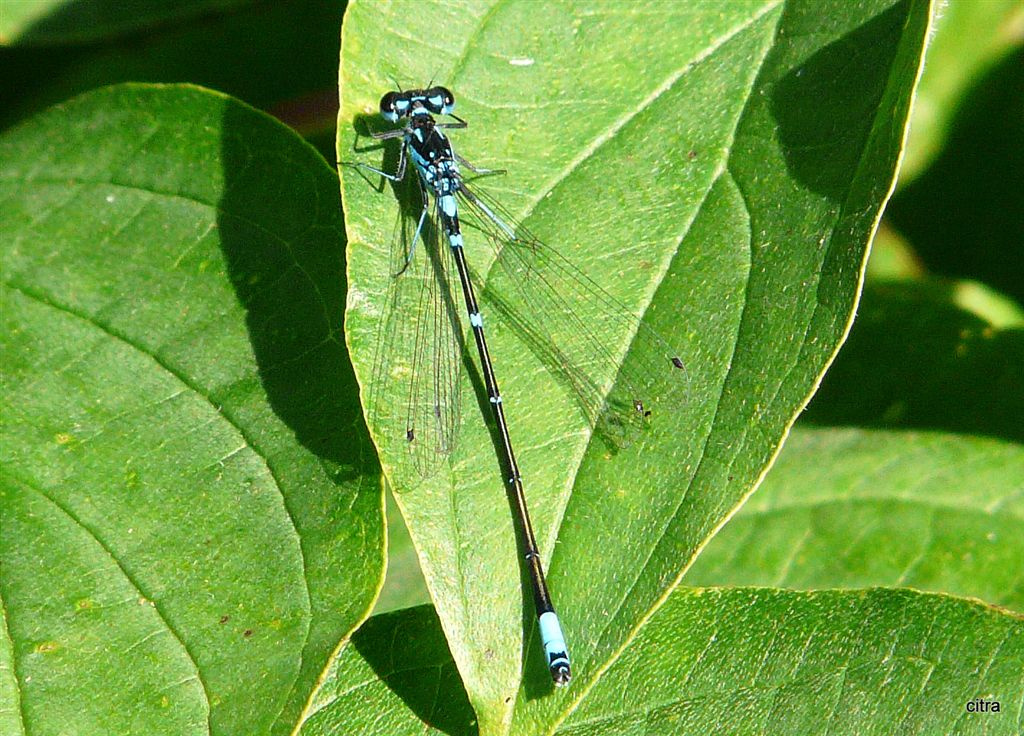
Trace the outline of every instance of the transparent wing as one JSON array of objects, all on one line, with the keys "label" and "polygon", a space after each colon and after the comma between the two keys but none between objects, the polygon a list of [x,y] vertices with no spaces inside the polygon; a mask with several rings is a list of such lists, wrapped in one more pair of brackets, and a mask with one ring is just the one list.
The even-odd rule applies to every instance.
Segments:
[{"label": "transparent wing", "polygon": [[436,226],[435,205],[431,204],[412,255],[409,259],[420,215],[422,199],[414,173],[408,173],[403,184],[406,190],[398,195],[402,202],[390,248],[389,265],[391,277],[375,350],[372,387],[371,418],[378,431],[386,433],[384,440],[389,446],[403,445],[411,465],[421,477],[431,476],[454,447],[461,406],[460,373],[463,363],[463,331],[450,279],[457,273],[450,250]]},{"label": "transparent wing", "polygon": [[644,318],[639,317],[565,257],[513,220],[500,204],[476,188],[465,187],[460,212],[464,230],[477,229],[496,251],[497,259],[489,275],[484,293],[488,305],[497,310],[544,364],[567,385],[595,434],[613,450],[627,445],[662,412],[681,411],[690,392],[688,373],[677,351]]}]

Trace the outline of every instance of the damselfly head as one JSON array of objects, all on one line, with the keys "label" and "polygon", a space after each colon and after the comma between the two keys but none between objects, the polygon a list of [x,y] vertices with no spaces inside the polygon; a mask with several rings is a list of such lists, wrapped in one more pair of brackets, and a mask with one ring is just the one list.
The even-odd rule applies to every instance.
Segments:
[{"label": "damselfly head", "polygon": [[556,687],[563,687],[569,684],[571,677],[570,665],[561,663],[556,666],[552,666],[550,670],[554,683]]},{"label": "damselfly head", "polygon": [[424,90],[393,91],[385,94],[380,101],[380,112],[383,117],[390,122],[396,122],[401,118],[413,115],[426,113],[442,115],[452,114],[455,104],[455,98],[451,91],[444,87],[435,86]]}]

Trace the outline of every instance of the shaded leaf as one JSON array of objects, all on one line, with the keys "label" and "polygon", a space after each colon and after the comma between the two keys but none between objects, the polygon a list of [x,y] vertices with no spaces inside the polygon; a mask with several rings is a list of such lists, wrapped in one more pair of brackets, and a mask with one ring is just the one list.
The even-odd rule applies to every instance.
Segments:
[{"label": "shaded leaf", "polygon": [[1024,359],[1024,330],[1017,328],[998,330],[978,315],[957,306],[961,291],[957,284],[930,281],[879,282],[867,287],[854,332],[802,419],[814,425],[931,429],[1002,438],[1017,443],[1024,441],[1024,426],[1019,420],[1024,412],[1024,377],[1018,369]]},{"label": "shaded leaf", "polygon": [[1015,0],[948,0],[937,15],[928,49],[928,58],[915,97],[907,146],[900,173],[901,184],[911,181],[924,170],[942,148],[952,120],[975,84],[1006,54],[1020,43],[1020,30],[1024,17],[1024,8]]},{"label": "shaded leaf", "polygon": [[1024,241],[1024,218],[1018,216],[1024,206],[1024,138],[1019,133],[1024,126],[1024,44],[1018,43],[985,70],[960,99],[950,120],[944,144],[929,167],[894,196],[887,213],[890,224],[904,236],[930,272],[950,278],[978,280],[1024,304],[1024,262],[1019,245]]},{"label": "shaded leaf", "polygon": [[342,337],[344,266],[336,177],[315,153],[284,126],[227,97],[190,87],[120,86],[97,91],[43,113],[0,138],[0,183],[3,292],[2,534],[2,597],[10,646],[0,668],[16,676],[22,728],[33,733],[256,733],[290,729],[337,642],[366,615],[382,575],[382,515],[377,466],[362,423]]},{"label": "shaded leaf", "polygon": [[328,735],[343,733],[389,736],[430,733],[463,734],[475,732],[475,718],[435,612],[428,605],[371,617],[338,654],[309,708],[309,715],[300,732],[303,736]]}]

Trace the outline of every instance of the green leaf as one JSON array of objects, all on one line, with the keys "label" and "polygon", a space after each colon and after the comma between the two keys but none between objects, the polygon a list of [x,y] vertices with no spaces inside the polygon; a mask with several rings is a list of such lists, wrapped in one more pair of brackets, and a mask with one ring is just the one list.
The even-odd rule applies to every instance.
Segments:
[{"label": "green leaf", "polygon": [[[1020,675],[1024,662],[1024,620],[972,602],[908,591],[881,590],[801,593],[759,589],[680,589],[673,593],[619,660],[608,670],[586,700],[557,730],[563,734],[677,733],[784,734],[948,734],[959,733],[1018,734],[1024,722],[1019,708],[1024,689]],[[1000,713],[972,713],[966,706],[978,698],[1001,703]]]},{"label": "green leaf", "polygon": [[[677,589],[572,713],[553,730],[558,734],[824,733],[887,734],[966,733],[1017,734],[1022,724],[1018,705],[1024,692],[1019,674],[1024,662],[1024,619],[968,601],[908,591],[794,592],[759,589]],[[425,733],[473,733],[463,692],[459,686],[434,613],[425,607],[371,618],[341,652],[303,730],[304,736],[345,732],[385,736]],[[999,713],[969,713],[967,705],[979,698],[1000,703]]]},{"label": "green leaf", "polygon": [[977,598],[1019,611],[1024,610],[1024,585],[1020,578],[1020,562],[1024,557],[1023,447],[991,438],[960,436],[936,431],[798,427],[792,431],[782,454],[760,490],[703,551],[685,577],[688,584],[757,585],[803,589],[885,585],[945,592]]},{"label": "green leaf", "polygon": [[[357,3],[350,6],[343,33],[338,159],[394,167],[396,148],[365,153],[365,130],[382,125],[374,115],[382,92],[436,81],[453,89],[470,128],[451,132],[458,151],[477,164],[511,171],[491,187],[509,210],[632,309],[646,316],[678,350],[689,374],[689,398],[675,413],[656,415],[642,441],[613,454],[592,434],[565,387],[496,311],[484,304],[490,342],[551,587],[567,633],[576,675],[571,687],[552,696],[534,632],[532,603],[523,592],[515,535],[484,413],[487,403],[462,371],[463,408],[456,449],[442,471],[422,483],[406,458],[404,418],[371,423],[370,430],[412,536],[442,624],[483,732],[541,732],[561,720],[624,649],[678,580],[701,545],[751,492],[844,336],[857,294],[867,242],[891,183],[929,18],[927,2],[667,4],[649,8],[600,3],[535,12],[534,5],[475,3],[462,7]],[[378,178],[350,169],[342,177],[351,274],[347,338],[371,417],[378,401],[400,403],[408,390],[401,371],[375,372],[380,326],[386,323],[390,238],[400,204]],[[486,274],[492,263],[468,233],[466,252],[477,273]],[[604,334],[614,355],[627,351],[630,335]],[[398,338],[386,358],[401,367],[410,354]]]},{"label": "green leaf", "polygon": [[949,302],[949,291],[921,282],[870,285],[865,292],[861,314],[844,349],[759,491],[709,545],[687,573],[686,581],[695,585],[766,585],[799,588],[903,586],[974,597],[1020,611],[1024,609],[1024,582],[1020,578],[1020,560],[1024,559],[1024,449],[1019,421],[1024,412],[1024,390],[1018,370],[1024,355],[1024,330],[998,330]]},{"label": "green leaf", "polygon": [[316,153],[284,126],[229,98],[193,87],[121,86],[97,91],[50,110],[0,137],[3,349],[0,580],[5,640],[0,649],[0,692],[16,692],[17,709],[2,709],[13,731],[36,733],[263,733],[290,731],[336,644],[368,613],[383,571],[382,507],[377,465],[363,425],[341,332],[345,283],[337,178]]}]

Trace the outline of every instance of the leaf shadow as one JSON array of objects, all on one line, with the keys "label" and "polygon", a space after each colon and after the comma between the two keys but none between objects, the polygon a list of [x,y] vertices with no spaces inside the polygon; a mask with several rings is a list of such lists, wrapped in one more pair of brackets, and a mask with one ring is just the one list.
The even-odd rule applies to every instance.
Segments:
[{"label": "leaf shadow", "polygon": [[[801,184],[837,203],[844,201],[859,170],[859,163],[889,84],[910,0],[901,0],[852,31],[823,47],[775,83],[770,101],[788,171]],[[784,17],[779,27],[791,25]],[[787,6],[786,14],[799,12]]]},{"label": "leaf shadow", "polygon": [[356,380],[344,340],[344,314],[346,294],[345,241],[337,179],[325,177],[306,179],[300,191],[288,191],[276,172],[289,163],[281,157],[314,155],[296,140],[294,153],[281,151],[278,125],[269,122],[262,130],[253,129],[251,113],[235,105],[228,105],[224,116],[221,154],[225,179],[224,194],[218,205],[217,226],[231,284],[246,313],[246,323],[261,382],[272,408],[294,433],[296,440],[319,458],[326,472],[338,484],[363,476],[367,464],[375,465],[374,453],[363,419]]},{"label": "leaf shadow", "polygon": [[377,675],[424,724],[446,734],[478,734],[475,713],[464,689],[434,607],[426,605],[373,616],[352,636],[352,644]]}]

